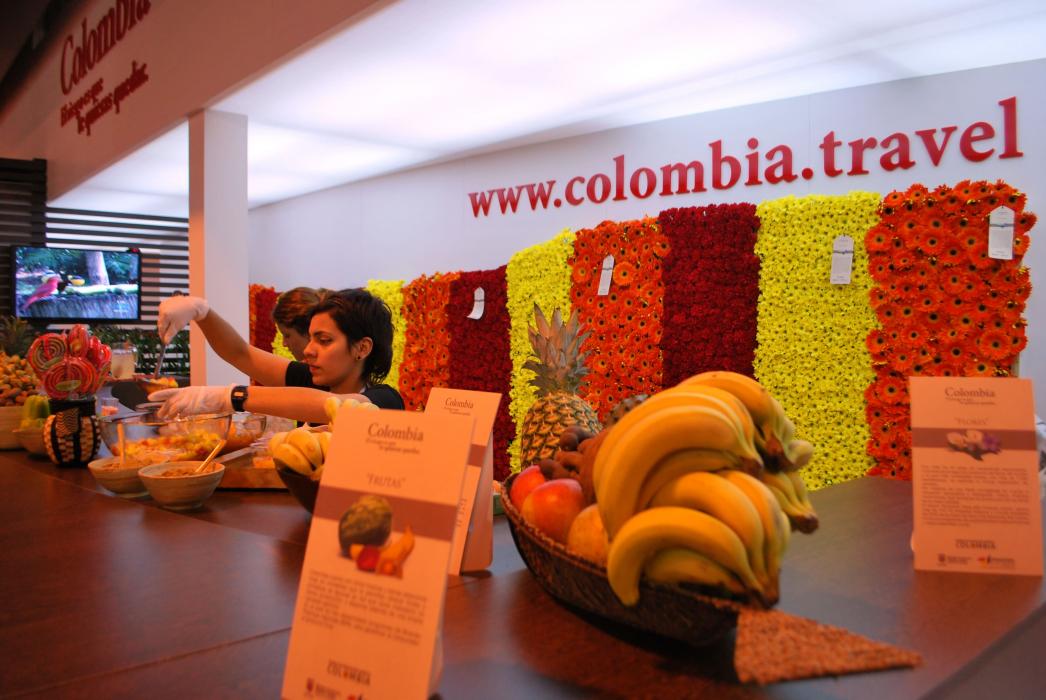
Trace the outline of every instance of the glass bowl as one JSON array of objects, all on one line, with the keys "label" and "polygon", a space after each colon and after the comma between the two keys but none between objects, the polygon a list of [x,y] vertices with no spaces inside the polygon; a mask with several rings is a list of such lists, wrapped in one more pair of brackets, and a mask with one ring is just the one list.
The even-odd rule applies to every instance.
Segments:
[{"label": "glass bowl", "polygon": [[100,421],[102,438],[114,456],[121,456],[121,450],[118,426],[123,425],[127,461],[140,467],[164,462],[201,460],[205,458],[219,441],[229,435],[232,418],[231,413],[199,415],[167,420],[158,418],[154,409],[129,415],[103,417]]},{"label": "glass bowl", "polygon": [[232,414],[232,423],[227,438],[227,443],[220,454],[225,454],[245,448],[261,438],[265,431],[267,423],[267,415],[244,412]]}]

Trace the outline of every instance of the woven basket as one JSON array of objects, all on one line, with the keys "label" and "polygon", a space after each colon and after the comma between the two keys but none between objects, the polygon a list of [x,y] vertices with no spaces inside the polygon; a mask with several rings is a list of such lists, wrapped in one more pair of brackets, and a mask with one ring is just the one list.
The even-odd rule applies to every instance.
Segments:
[{"label": "woven basket", "polygon": [[[605,569],[568,551],[563,545],[549,538],[524,520],[509,498],[501,499],[514,542],[523,560],[545,590],[558,600],[614,622],[697,646],[714,643],[735,628],[742,604],[735,601],[714,597],[681,587],[641,582],[639,602],[630,608],[622,604],[610,588]],[[505,482],[503,493],[508,494],[513,476]]]}]

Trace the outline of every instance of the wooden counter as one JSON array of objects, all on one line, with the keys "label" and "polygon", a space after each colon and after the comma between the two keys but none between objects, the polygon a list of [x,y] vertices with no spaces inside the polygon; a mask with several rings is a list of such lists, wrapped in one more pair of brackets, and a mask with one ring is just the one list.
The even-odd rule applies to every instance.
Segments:
[{"label": "wooden counter", "polygon": [[[276,698],[279,692],[309,518],[287,493],[218,491],[199,512],[164,512],[147,499],[125,500],[106,494],[85,470],[61,470],[18,451],[0,455],[0,695],[25,697]],[[910,484],[866,478],[813,494],[823,525],[815,535],[794,537],[782,577],[781,609],[919,651],[927,660],[923,668],[778,684],[764,688],[738,686],[729,669],[730,644],[699,651],[647,638],[577,615],[547,596],[520,562],[503,519],[496,522],[494,566],[483,575],[449,579],[445,617],[446,664],[439,694],[444,698],[651,697],[784,697],[788,698],[1039,697],[1045,695],[1046,589],[1039,578],[913,572],[908,544],[911,524]]]}]

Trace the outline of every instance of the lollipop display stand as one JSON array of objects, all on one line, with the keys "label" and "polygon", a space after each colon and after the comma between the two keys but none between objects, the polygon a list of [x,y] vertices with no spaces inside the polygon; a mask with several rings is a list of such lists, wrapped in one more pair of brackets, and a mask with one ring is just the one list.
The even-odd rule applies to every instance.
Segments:
[{"label": "lollipop display stand", "polygon": [[52,462],[61,467],[84,467],[97,455],[100,443],[100,433],[98,421],[95,414],[96,400],[92,397],[87,399],[73,400],[50,400],[52,415],[46,420],[43,429],[45,449]]}]

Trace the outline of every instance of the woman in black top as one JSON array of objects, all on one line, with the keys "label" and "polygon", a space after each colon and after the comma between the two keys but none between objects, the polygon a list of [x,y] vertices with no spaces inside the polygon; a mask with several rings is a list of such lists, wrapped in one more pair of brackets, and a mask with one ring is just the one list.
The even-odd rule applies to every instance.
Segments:
[{"label": "woman in black top", "polygon": [[363,289],[347,289],[327,295],[313,310],[309,326],[309,341],[303,352],[304,362],[291,361],[251,346],[223,319],[210,309],[206,301],[197,297],[174,296],[161,303],[158,325],[162,337],[170,337],[190,321],[195,321],[219,356],[265,386],[233,387],[202,386],[153,392],[149,399],[165,401],[160,417],[238,410],[246,410],[312,422],[326,422],[323,403],[330,394],[345,395],[386,408],[402,409],[404,404],[397,391],[381,382],[391,368],[393,331],[390,311],[384,302]]}]

